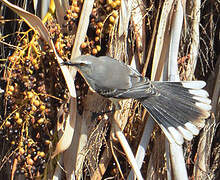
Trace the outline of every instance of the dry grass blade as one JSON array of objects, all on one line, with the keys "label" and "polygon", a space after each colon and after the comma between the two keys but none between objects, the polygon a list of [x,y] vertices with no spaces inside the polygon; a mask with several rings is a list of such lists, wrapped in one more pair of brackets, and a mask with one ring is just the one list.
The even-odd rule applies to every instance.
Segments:
[{"label": "dry grass blade", "polygon": [[[152,151],[149,162],[148,161],[148,166],[146,180],[159,179],[166,179],[166,175],[162,167],[166,166],[165,165],[165,163],[164,154],[160,152],[164,152],[164,142],[165,138],[163,134],[159,133],[161,134],[157,134],[156,141],[159,142],[155,144],[152,150]],[[160,169],[160,171],[159,173],[157,169]]]},{"label": "dry grass blade", "polygon": [[209,83],[207,86],[213,86],[212,81],[210,78],[214,78],[215,82],[212,99],[212,112],[213,112],[210,119],[206,121],[206,124],[202,133],[201,132],[201,137],[198,146],[197,151],[197,155],[195,161],[194,172],[194,177],[197,179],[206,179],[211,178],[209,179],[214,179],[214,173],[212,172],[211,171],[209,166],[211,157],[212,156],[211,151],[212,146],[213,144],[214,136],[216,132],[218,125],[217,125],[219,121],[218,116],[219,116],[218,111],[220,92],[220,57],[217,62],[216,65],[215,77],[210,76],[209,80],[210,85]]},{"label": "dry grass blade", "polygon": [[103,175],[104,175],[108,165],[111,159],[112,155],[112,154],[108,152],[110,151],[106,148],[103,153],[102,157],[99,163],[99,166],[93,174],[94,175],[90,178],[93,180],[102,179]]},{"label": "dry grass blade", "polygon": [[218,62],[216,64],[216,78],[215,85],[212,98],[212,111],[216,116],[217,114],[219,102],[220,90],[220,58],[218,58]]},{"label": "dry grass blade", "polygon": [[185,166],[182,146],[180,146],[174,143],[171,143],[170,146],[170,153],[172,166],[174,177],[174,179],[188,180],[188,178],[186,168]]},{"label": "dry grass blade", "polygon": [[82,10],[79,23],[78,26],[76,35],[73,47],[71,56],[71,60],[75,57],[79,56],[81,54],[80,50],[80,46],[85,39],[89,23],[89,18],[92,11],[94,0],[85,0],[83,4]]},{"label": "dry grass blade", "polygon": [[129,8],[133,7],[131,5],[131,0],[121,0],[120,18],[119,28],[118,33],[120,38],[122,35],[126,35],[127,33],[128,25],[130,18],[131,13],[131,9]]},{"label": "dry grass blade", "polygon": [[193,3],[192,25],[192,40],[190,48],[190,61],[187,68],[187,73],[186,75],[188,80],[192,80],[193,76],[196,66],[199,52],[200,36],[199,28],[200,24],[200,15],[201,1],[199,0],[194,0]]},{"label": "dry grass blade", "polygon": [[138,1],[134,1],[132,2],[132,6],[131,19],[133,24],[135,36],[136,42],[136,49],[137,58],[135,58],[136,62],[136,68],[139,72],[141,69],[140,67],[143,65],[144,61],[143,63],[146,54],[146,50],[147,50],[145,46],[146,46],[145,41],[146,43],[146,37],[145,30],[146,32],[145,25],[145,20],[143,17],[145,16],[145,12],[143,9],[144,5],[145,6],[143,1],[139,0]]},{"label": "dry grass blade", "polygon": [[[145,125],[143,133],[141,139],[140,143],[139,143],[135,158],[137,162],[137,164],[139,168],[140,170],[142,166],[142,164],[143,164],[146,153],[147,147],[150,140],[151,134],[155,125],[155,124],[154,120],[150,117],[149,117]],[[136,178],[134,177],[134,173],[135,172],[131,171],[130,172],[127,179],[129,179],[130,180]]]},{"label": "dry grass blade", "polygon": [[173,13],[171,30],[170,43],[169,51],[168,64],[168,80],[173,81],[180,81],[178,69],[178,65],[177,63],[179,48],[178,43],[179,45],[181,35],[183,20],[183,9],[182,4],[179,0],[177,3],[176,9],[174,9],[174,13]]},{"label": "dry grass blade", "polygon": [[56,15],[58,22],[58,24],[62,25],[63,23],[64,25],[64,20],[63,16],[64,17],[66,13],[66,11],[69,7],[69,3],[68,0],[54,0],[55,5],[56,9]]},{"label": "dry grass blade", "polygon": [[165,38],[169,36],[166,33],[166,31],[169,24],[166,24],[169,22],[170,14],[174,1],[166,0],[168,1],[165,1],[163,6],[161,15],[160,20],[161,18],[156,38],[156,43],[154,53],[153,63],[152,68],[151,79],[154,80],[158,80],[160,79],[162,70],[165,62],[165,58],[164,56],[166,53],[167,48],[163,47],[169,43],[169,41]]},{"label": "dry grass blade", "polygon": [[37,12],[37,9],[39,2],[38,0],[33,0],[34,11]]},{"label": "dry grass blade", "polygon": [[201,134],[201,138],[200,138],[197,150],[197,154],[196,154],[194,170],[193,174],[196,180],[197,179],[211,179],[213,178],[209,178],[209,174],[210,170],[209,166],[210,162],[211,152],[211,147],[217,126],[216,125],[216,120],[214,114],[212,114],[211,118],[208,120]]},{"label": "dry grass blade", "polygon": [[130,100],[123,100],[125,101],[120,101],[122,109],[123,110],[117,111],[115,112],[114,117],[113,125],[115,134],[119,141],[121,145],[122,146],[125,153],[131,166],[135,173],[138,179],[142,179],[143,178],[141,174],[140,169],[138,166],[137,162],[134,157],[133,153],[130,146],[129,146],[128,142],[125,137],[121,129],[125,129],[124,128],[127,122],[129,111],[131,107],[132,101]]},{"label": "dry grass blade", "polygon": [[129,160],[131,166],[135,173],[138,180],[142,180],[143,179],[142,175],[138,166],[135,158],[128,143],[127,142],[127,141],[123,133],[116,122],[114,123],[113,124],[115,129],[115,133],[121,144]]},{"label": "dry grass blade", "polygon": [[[70,145],[71,144],[74,132],[75,124],[75,120],[76,104],[73,99],[72,97],[70,100],[70,107],[74,108],[70,111],[70,116],[69,114],[66,120],[66,123],[64,133],[61,138],[57,144],[56,148],[52,156],[53,159],[57,154],[58,154],[66,150]],[[70,117],[75,117],[71,120],[68,119],[70,118],[72,118]]]},{"label": "dry grass blade", "polygon": [[167,180],[172,180],[172,166],[170,156],[170,144],[168,140],[169,139],[165,139],[165,151],[166,161],[167,175]]},{"label": "dry grass blade", "polygon": [[[142,72],[142,76],[143,74],[145,77],[146,73],[148,66],[151,56],[153,48],[156,35],[157,31],[158,23],[157,23],[159,18],[160,12],[161,11],[158,11],[156,17],[155,21],[156,23],[154,24],[153,33],[151,39],[149,48],[145,62]],[[161,8],[161,2],[160,2],[158,10],[159,9]]]}]

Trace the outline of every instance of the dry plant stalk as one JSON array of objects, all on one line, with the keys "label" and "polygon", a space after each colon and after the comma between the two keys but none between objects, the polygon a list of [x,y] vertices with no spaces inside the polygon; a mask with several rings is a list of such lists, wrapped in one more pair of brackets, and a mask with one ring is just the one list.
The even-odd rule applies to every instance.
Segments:
[{"label": "dry plant stalk", "polygon": [[[78,147],[70,149],[70,147],[64,154],[64,166],[67,171],[67,179],[69,179],[74,172],[75,171],[76,171],[76,175],[79,179],[82,175],[82,169],[85,156],[81,156],[81,152],[85,145],[87,141],[87,126],[85,123],[85,119],[75,114],[73,114],[69,117],[73,119],[77,118],[76,126],[78,127],[75,132],[75,136],[79,141]],[[89,23],[89,17],[91,13],[93,6],[94,0],[85,0],[83,4],[83,6],[78,27],[72,51],[71,59],[80,55],[80,45],[85,39]],[[70,70],[73,77],[74,79],[76,74],[76,69],[71,69],[73,70]],[[70,106],[70,111],[75,105],[76,107],[76,101],[75,99],[74,106]],[[71,145],[75,144],[74,139],[73,137]],[[74,159],[69,158],[73,156],[74,153],[75,155]],[[77,155],[76,153],[75,151],[77,151]]]},{"label": "dry plant stalk", "polygon": [[209,178],[212,179],[216,178],[214,173],[215,169],[210,168],[210,161],[212,154],[212,152],[211,152],[214,139],[218,125],[219,121],[219,107],[220,89],[220,85],[219,87],[220,81],[220,58],[218,58],[218,60],[216,64],[216,68],[214,74],[214,78],[213,75],[210,75],[209,79],[208,83],[209,82],[207,86],[212,90],[213,90],[212,95],[212,112],[213,112],[211,116],[207,121],[200,138],[197,150],[193,175],[196,179],[205,179]]},{"label": "dry plant stalk", "polygon": [[194,2],[193,0],[192,17],[192,28],[191,35],[192,41],[190,47],[190,60],[188,64],[187,73],[187,80],[192,80],[195,70],[197,62],[199,50],[200,36],[199,30],[200,22],[200,15],[201,1],[199,0],[195,0]]}]

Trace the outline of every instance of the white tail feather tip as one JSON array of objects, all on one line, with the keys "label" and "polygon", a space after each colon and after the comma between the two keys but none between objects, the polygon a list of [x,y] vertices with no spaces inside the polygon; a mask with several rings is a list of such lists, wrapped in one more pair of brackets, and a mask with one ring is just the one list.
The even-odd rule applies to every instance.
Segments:
[{"label": "white tail feather tip", "polygon": [[184,141],[183,136],[179,133],[181,132],[179,132],[173,127],[168,127],[168,129],[173,138],[177,144],[182,145]]},{"label": "white tail feather tip", "polygon": [[188,131],[192,132],[193,135],[198,135],[199,134],[199,130],[196,126],[189,122],[188,122],[184,124],[187,130],[190,130]]},{"label": "white tail feather tip", "polygon": [[200,108],[207,111],[210,111],[212,107],[211,105],[198,102],[196,102],[195,105]]},{"label": "white tail feather tip", "polygon": [[211,104],[211,100],[208,98],[197,96],[195,96],[192,98],[200,102],[208,104]]},{"label": "white tail feather tip", "polygon": [[199,89],[201,90],[191,90],[190,88],[189,93],[197,96],[206,97],[210,96],[209,95],[207,91],[205,90]]},{"label": "white tail feather tip", "polygon": [[188,131],[190,130],[185,129],[181,126],[179,126],[177,127],[181,134],[183,135],[184,139],[189,140],[187,141],[191,141],[193,139],[193,135],[192,132]]},{"label": "white tail feather tip", "polygon": [[183,87],[193,89],[201,89],[206,86],[206,82],[202,81],[187,81],[189,82],[185,81],[187,82],[182,82]]}]

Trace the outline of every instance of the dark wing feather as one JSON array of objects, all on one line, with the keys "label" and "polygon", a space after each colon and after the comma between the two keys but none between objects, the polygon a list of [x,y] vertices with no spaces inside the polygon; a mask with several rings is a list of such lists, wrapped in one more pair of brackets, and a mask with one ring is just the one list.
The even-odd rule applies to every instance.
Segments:
[{"label": "dark wing feather", "polygon": [[[155,89],[149,79],[144,77],[136,70],[129,66],[122,63],[117,63],[117,69],[116,67],[118,78],[118,82],[122,81],[126,81],[128,83],[125,85],[120,84],[121,86],[116,85],[112,87],[113,86],[109,86],[101,87],[99,82],[99,88],[97,83],[96,85],[96,91],[103,96],[108,97],[112,97],[122,99],[129,99],[127,98],[139,99],[146,98],[157,94]],[[115,64],[117,60],[111,60],[114,61],[110,63]],[[116,74],[113,69],[111,72],[112,74]]]}]

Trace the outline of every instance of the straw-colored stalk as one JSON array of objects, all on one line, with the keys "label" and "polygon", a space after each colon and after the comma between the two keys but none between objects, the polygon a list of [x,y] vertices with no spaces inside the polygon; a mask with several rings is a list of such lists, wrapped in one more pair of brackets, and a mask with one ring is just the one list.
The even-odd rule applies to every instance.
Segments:
[{"label": "straw-colored stalk", "polygon": [[212,111],[211,118],[207,120],[206,124],[201,134],[201,138],[200,138],[197,150],[197,155],[195,160],[195,164],[193,174],[196,180],[197,179],[205,179],[209,177],[209,179],[214,179],[214,172],[212,171],[211,170],[210,166],[211,150],[215,133],[220,120],[219,119],[219,111],[218,106],[219,108],[220,88],[220,58],[218,58],[218,60],[216,64],[215,73],[214,71],[215,76],[211,75],[210,76],[208,80],[208,85],[207,85],[210,90],[213,90],[212,95]]},{"label": "straw-colored stalk", "polygon": [[[179,47],[178,45],[180,42],[181,33],[182,29],[183,21],[183,17],[184,13],[182,3],[181,1],[177,1],[177,5],[175,10],[174,10],[171,27],[169,52],[168,59],[168,80],[171,81],[178,81],[180,80],[178,71],[178,67],[177,63]],[[178,179],[187,180],[188,178],[184,159],[182,146],[175,143],[170,143],[170,156],[173,173],[174,179]]]},{"label": "straw-colored stalk", "polygon": [[195,0],[193,1],[192,16],[192,24],[191,39],[192,37],[190,48],[190,59],[189,63],[187,67],[187,75],[186,73],[187,80],[192,80],[194,75],[194,72],[196,67],[198,56],[199,51],[200,37],[199,27],[200,25],[200,16],[201,0]]},{"label": "straw-colored stalk", "polygon": [[[82,150],[85,146],[87,142],[87,127],[85,119],[83,119],[83,117],[78,116],[77,117],[75,113],[75,117],[70,116],[72,117],[70,118],[77,118],[76,125],[76,130],[74,136],[75,138],[71,138],[72,142],[69,149],[68,150],[64,152],[64,166],[67,173],[66,175],[67,179],[71,179],[71,177],[75,170],[76,174],[78,180],[82,177],[82,170],[83,164],[85,157],[81,152]],[[81,54],[80,49],[80,45],[84,42],[89,24],[89,18],[92,11],[94,0],[85,0],[82,9],[79,24],[77,30],[75,39],[72,52],[71,59],[72,60]],[[74,79],[76,74],[76,73],[76,69],[69,70],[70,71]],[[78,138],[77,142],[79,142],[76,146],[76,136]],[[72,108],[70,104],[70,112]]]}]

